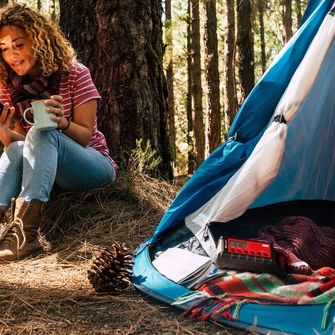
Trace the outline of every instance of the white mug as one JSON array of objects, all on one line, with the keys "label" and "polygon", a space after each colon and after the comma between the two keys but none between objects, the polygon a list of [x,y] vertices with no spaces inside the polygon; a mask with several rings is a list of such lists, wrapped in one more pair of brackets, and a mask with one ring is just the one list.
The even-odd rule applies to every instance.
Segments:
[{"label": "white mug", "polygon": [[[51,120],[50,117],[55,116],[55,114],[53,113],[48,113],[46,110],[45,101],[47,100],[36,100],[31,102],[31,107],[28,108],[24,111],[23,116],[24,119],[28,124],[33,125],[38,129],[41,130],[55,129],[58,126],[56,122]],[[34,122],[29,121],[26,117],[26,113],[31,110],[33,110],[32,111]]]}]

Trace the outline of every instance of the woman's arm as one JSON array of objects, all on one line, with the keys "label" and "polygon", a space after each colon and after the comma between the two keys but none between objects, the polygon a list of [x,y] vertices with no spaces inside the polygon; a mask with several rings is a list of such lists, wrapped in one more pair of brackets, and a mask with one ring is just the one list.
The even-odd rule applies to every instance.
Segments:
[{"label": "woman's arm", "polygon": [[95,99],[90,100],[74,108],[73,113],[73,118],[69,125],[68,121],[63,115],[62,97],[57,95],[58,96],[51,96],[49,101],[45,101],[49,112],[55,113],[58,116],[50,118],[54,121],[58,123],[58,128],[61,129],[68,128],[64,130],[65,134],[83,146],[87,146],[91,138],[95,121],[97,109],[97,100]]},{"label": "woman's arm", "polygon": [[15,110],[13,106],[9,108],[9,104],[7,103],[3,106],[3,110],[0,116],[0,141],[4,146],[5,148],[9,146],[12,142],[17,141],[24,140],[25,138],[24,132],[18,121],[17,120],[14,124],[14,128],[10,130],[10,124],[12,119],[14,115]]}]

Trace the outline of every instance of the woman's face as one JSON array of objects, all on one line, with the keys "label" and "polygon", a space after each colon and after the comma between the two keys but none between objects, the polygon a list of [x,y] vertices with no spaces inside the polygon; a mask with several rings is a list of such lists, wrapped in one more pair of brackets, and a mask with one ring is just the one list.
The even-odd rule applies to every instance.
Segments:
[{"label": "woman's face", "polygon": [[18,76],[23,76],[27,74],[34,75],[38,74],[39,70],[37,64],[37,58],[34,54],[32,47],[32,42],[26,35],[23,30],[15,26],[7,25],[9,26],[3,26],[0,30],[0,49],[2,56],[4,60],[13,70]]}]

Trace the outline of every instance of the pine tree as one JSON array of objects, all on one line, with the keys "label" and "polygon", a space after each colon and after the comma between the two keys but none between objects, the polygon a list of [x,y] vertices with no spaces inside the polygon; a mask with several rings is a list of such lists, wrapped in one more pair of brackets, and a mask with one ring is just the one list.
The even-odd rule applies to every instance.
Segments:
[{"label": "pine tree", "polygon": [[216,9],[216,0],[205,0],[204,4],[205,10],[205,27],[204,32],[205,48],[204,52],[205,62],[205,73],[207,92],[207,106],[208,126],[207,131],[209,152],[212,152],[221,142],[221,126],[220,103],[220,84],[219,75],[218,52],[217,24]]}]

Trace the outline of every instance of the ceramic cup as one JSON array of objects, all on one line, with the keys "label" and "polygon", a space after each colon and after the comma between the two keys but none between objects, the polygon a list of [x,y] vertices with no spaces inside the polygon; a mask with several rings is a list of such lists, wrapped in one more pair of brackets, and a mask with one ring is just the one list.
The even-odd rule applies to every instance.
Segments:
[{"label": "ceramic cup", "polygon": [[[50,117],[56,115],[53,113],[49,113],[46,111],[46,107],[44,103],[47,100],[36,100],[31,102],[31,107],[28,108],[24,111],[23,116],[24,119],[28,124],[33,125],[38,129],[40,130],[44,130],[53,129],[57,128],[57,123],[51,120]],[[33,118],[34,122],[29,121],[26,117],[26,113],[32,110]]]}]

